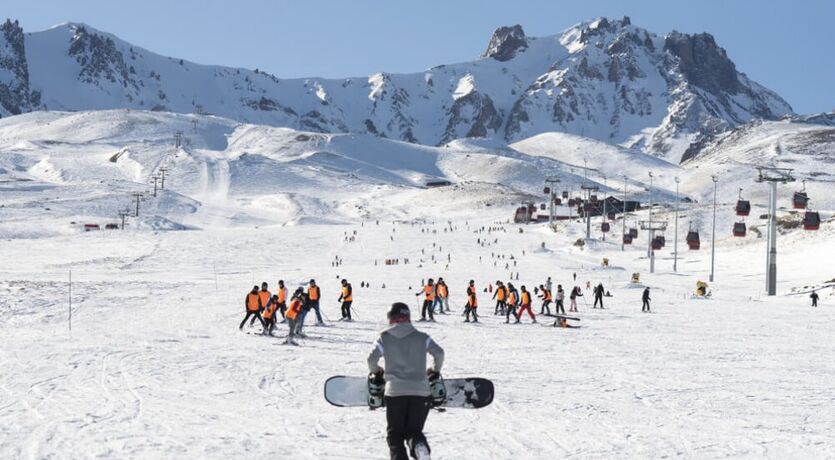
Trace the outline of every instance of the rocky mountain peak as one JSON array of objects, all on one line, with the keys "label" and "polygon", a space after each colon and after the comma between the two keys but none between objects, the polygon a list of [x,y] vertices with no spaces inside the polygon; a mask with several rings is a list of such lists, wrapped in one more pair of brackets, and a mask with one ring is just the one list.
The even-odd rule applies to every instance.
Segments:
[{"label": "rocky mountain peak", "polygon": [[481,56],[483,58],[492,58],[502,62],[510,60],[515,56],[517,51],[527,48],[528,44],[525,34],[521,25],[517,24],[509,27],[505,26],[497,28],[493,33],[487,48]]},{"label": "rocky mountain peak", "polygon": [[738,94],[740,85],[736,68],[734,64],[728,57],[724,49],[717,45],[712,35],[705,33],[691,35],[674,31],[666,36],[664,49],[679,58],[679,68],[682,74],[686,76],[689,81],[697,86],[712,91],[719,91],[731,94]]}]

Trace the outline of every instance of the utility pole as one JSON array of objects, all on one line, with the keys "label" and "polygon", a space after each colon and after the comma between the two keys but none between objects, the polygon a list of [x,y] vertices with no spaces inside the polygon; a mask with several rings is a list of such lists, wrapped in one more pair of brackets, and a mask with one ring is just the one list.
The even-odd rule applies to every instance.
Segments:
[{"label": "utility pole", "polygon": [[709,279],[710,283],[714,281],[715,257],[715,244],[716,222],[716,199],[718,176],[716,175],[712,175],[711,178],[714,184],[713,211],[713,215],[711,251],[711,269]]},{"label": "utility pole", "polygon": [[179,149],[181,147],[182,143],[182,139],[183,135],[182,131],[177,130],[179,131],[176,131],[174,136],[175,144],[175,149]]},{"label": "utility pole", "polygon": [[777,252],[776,245],[776,219],[777,183],[783,183],[794,182],[795,180],[791,173],[793,169],[781,168],[758,167],[758,176],[755,182],[767,182],[769,185],[769,211],[768,234],[766,278],[766,283],[767,295],[772,296],[776,295],[777,266],[776,261]]},{"label": "utility pole", "polygon": [[590,239],[591,219],[591,205],[590,201],[591,193],[599,190],[599,187],[590,185],[583,184],[580,188],[586,192],[586,198],[583,207],[585,215],[586,221],[586,239]]},{"label": "utility pole", "polygon": [[[652,217],[653,197],[652,193],[653,185],[653,175],[652,170],[648,172],[650,180],[649,197],[648,218],[648,222],[652,223]],[[654,233],[651,229],[648,235],[648,249],[647,256],[652,258],[652,250],[651,246]]]},{"label": "utility pole", "polygon": [[558,178],[552,176],[545,179],[546,184],[548,184],[550,190],[549,197],[550,201],[549,206],[549,223],[553,228],[555,217],[554,203],[556,194],[555,185],[561,182]]},{"label": "utility pole", "polygon": [[[606,222],[608,218],[607,211],[607,199],[605,189],[608,189],[607,183],[607,179],[605,174],[603,174],[604,183],[603,206],[602,223]],[[601,224],[602,241],[605,241],[606,236],[606,232],[602,232],[602,226]]]},{"label": "utility pole", "polygon": [[140,204],[140,200],[141,200],[143,196],[143,192],[133,192],[132,195],[134,198],[136,202],[135,207],[135,213],[134,217],[139,217]]},{"label": "utility pole", "polygon": [[129,210],[125,209],[126,210],[119,210],[118,214],[121,219],[121,229],[124,230],[125,226],[125,221],[126,217],[130,214]]},{"label": "utility pole", "polygon": [[161,184],[160,188],[163,189],[165,188],[165,175],[168,170],[166,167],[162,167],[158,170],[160,171],[161,180]]},{"label": "utility pole", "polygon": [[154,187],[153,192],[153,196],[157,198],[158,183],[160,179],[160,176],[158,175],[154,175],[150,177],[153,181]]},{"label": "utility pole", "polygon": [[678,253],[677,249],[678,235],[679,206],[679,187],[680,179],[677,175],[675,178],[676,188],[675,214],[674,235],[674,260],[673,271],[677,273],[677,259]]},{"label": "utility pole", "polygon": [[[624,189],[622,207],[622,214],[623,212],[622,218],[623,234],[626,235],[626,225],[625,227],[626,222],[627,190],[627,180],[628,180],[626,175],[624,175]],[[623,240],[623,235],[621,239],[622,242],[621,247],[622,251],[625,251],[625,244]]]}]

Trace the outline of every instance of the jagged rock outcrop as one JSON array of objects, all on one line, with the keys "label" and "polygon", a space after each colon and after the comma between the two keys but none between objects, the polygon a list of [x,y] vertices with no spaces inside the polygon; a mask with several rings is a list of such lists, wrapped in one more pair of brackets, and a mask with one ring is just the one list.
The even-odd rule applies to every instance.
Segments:
[{"label": "jagged rock outcrop", "polygon": [[492,58],[503,63],[513,58],[518,51],[528,48],[527,41],[522,26],[517,24],[509,27],[500,27],[495,30],[490,40],[487,48],[481,56],[483,58]]},{"label": "jagged rock outcrop", "polygon": [[19,114],[31,110],[33,102],[36,107],[39,103],[39,94],[30,94],[28,67],[25,54],[24,32],[17,21],[8,20],[0,26],[0,116]]}]

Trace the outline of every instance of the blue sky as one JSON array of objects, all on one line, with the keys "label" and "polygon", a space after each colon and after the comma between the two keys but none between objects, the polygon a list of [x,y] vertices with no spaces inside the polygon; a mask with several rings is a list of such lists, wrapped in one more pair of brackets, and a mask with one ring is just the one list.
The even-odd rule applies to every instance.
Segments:
[{"label": "blue sky", "polygon": [[434,65],[474,59],[484,50],[494,27],[519,23],[530,36],[553,35],[578,22],[599,16],[618,17],[629,15],[633,24],[662,35],[671,30],[712,33],[743,72],[783,96],[799,114],[835,110],[835,48],[831,33],[835,9],[835,1],[664,0],[539,1],[511,0],[375,0],[306,0],[302,1],[266,0],[167,0],[118,1],[114,0],[4,0],[3,15],[19,20],[27,33],[67,21],[83,22],[156,52],[201,63],[258,68],[282,77],[314,76],[335,77],[367,75],[378,71],[397,72],[419,71]]}]

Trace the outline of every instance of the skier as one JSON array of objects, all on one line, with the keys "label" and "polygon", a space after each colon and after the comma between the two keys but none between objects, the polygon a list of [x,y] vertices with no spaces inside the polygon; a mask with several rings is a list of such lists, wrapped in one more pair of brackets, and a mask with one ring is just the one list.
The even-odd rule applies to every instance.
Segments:
[{"label": "skier", "polygon": [[545,311],[547,311],[547,315],[551,314],[549,306],[552,301],[552,297],[551,290],[544,285],[540,285],[539,288],[541,292],[539,296],[543,301],[540,313],[541,315],[546,314]]},{"label": "skier", "polygon": [[304,302],[304,295],[302,287],[298,287],[292,296],[289,308],[287,310],[286,315],[289,331],[288,335],[285,340],[285,343],[296,345],[298,344],[293,339],[300,334],[300,329],[297,320],[301,313]]},{"label": "skier", "polygon": [[[406,303],[393,303],[387,314],[390,327],[381,332],[368,358],[369,372],[377,378],[385,377],[385,399],[387,426],[387,440],[391,460],[407,460],[410,454],[413,458],[428,458],[430,451],[427,441],[423,433],[423,428],[431,406],[430,379],[439,378],[444,359],[444,351],[430,336],[415,329],[410,320],[410,311]],[[426,353],[433,356],[434,366],[427,368]],[[384,359],[386,370],[379,366],[380,357]],[[407,452],[404,442],[408,445],[409,451]]]},{"label": "skier", "polygon": [[506,324],[509,323],[509,318],[511,314],[515,317],[516,315],[517,307],[519,303],[519,294],[512,283],[508,283],[507,286],[508,293],[507,300],[505,308]]},{"label": "skier", "polygon": [[601,282],[598,285],[594,287],[593,291],[594,297],[594,301],[593,308],[597,308],[598,303],[600,304],[600,308],[603,309],[603,296],[605,290]]},{"label": "skier", "polygon": [[[269,303],[271,298],[271,294],[268,288],[268,282],[262,282],[261,289],[258,293],[260,304],[259,313],[263,314],[264,310]],[[253,317],[250,322],[250,326],[253,326],[255,321],[255,317]]]},{"label": "skier", "polygon": [[570,307],[569,312],[577,312],[577,303],[576,298],[583,295],[579,286],[574,286],[569,296],[570,298]]},{"label": "skier", "polygon": [[819,296],[816,291],[813,291],[810,297],[812,300],[812,307],[816,307],[818,306],[818,302]]},{"label": "skier", "polygon": [[521,306],[516,316],[516,322],[514,323],[519,323],[522,315],[526,310],[531,318],[533,323],[537,323],[536,318],[531,309],[531,297],[524,284],[521,288],[521,296],[520,298]]},{"label": "skier", "polygon": [[448,297],[448,289],[442,277],[439,277],[438,281],[436,284],[436,295],[433,304],[432,308],[434,313],[435,305],[439,306],[439,314],[446,314],[444,307],[444,302],[446,297]]},{"label": "skier", "polygon": [[557,284],[557,291],[555,297],[555,314],[565,314],[564,305],[564,300],[565,294],[561,284]]},{"label": "skier", "polygon": [[260,311],[262,307],[259,295],[259,289],[257,285],[255,285],[245,298],[245,306],[246,314],[239,326],[239,330],[242,330],[248,319],[253,316],[258,319],[263,327],[266,325],[261,317]]},{"label": "skier", "polygon": [[497,287],[495,293],[493,294],[493,298],[496,299],[496,303],[494,315],[504,314],[505,313],[507,294],[507,289],[504,285],[502,281],[497,280],[496,283]]},{"label": "skier", "polygon": [[307,294],[307,298],[308,310],[312,309],[315,311],[317,319],[317,325],[321,325],[324,324],[320,310],[319,301],[321,294],[319,286],[317,286],[315,280],[311,279],[309,283]]},{"label": "skier", "polygon": [[283,318],[282,322],[286,322],[286,313],[287,307],[286,303],[287,295],[287,289],[284,284],[283,280],[278,280],[277,299],[277,308]]},{"label": "skier", "polygon": [[470,322],[470,313],[473,317],[473,322],[478,322],[478,318],[477,311],[478,304],[476,294],[476,289],[474,285],[474,280],[470,280],[467,290],[467,302],[465,312],[466,317],[465,322]]},{"label": "skier", "polygon": [[352,286],[346,279],[342,279],[341,282],[342,287],[340,295],[338,301],[342,303],[341,309],[342,315],[341,321],[352,321],[351,314],[351,307],[353,299],[352,296]]},{"label": "skier", "polygon": [[426,316],[428,312],[430,322],[434,322],[434,316],[432,311],[432,307],[436,293],[435,288],[434,282],[431,277],[427,282],[422,291],[416,293],[416,297],[422,294],[426,296],[421,310],[421,317],[420,321],[427,321]]},{"label": "skier", "polygon": [[263,316],[265,327],[262,333],[266,335],[266,334],[273,335],[273,330],[275,326],[275,313],[277,309],[278,299],[277,295],[273,295],[270,300],[267,306],[264,310]]},{"label": "skier", "polygon": [[650,312],[650,300],[651,302],[650,293],[650,288],[646,287],[642,295],[642,312]]}]

